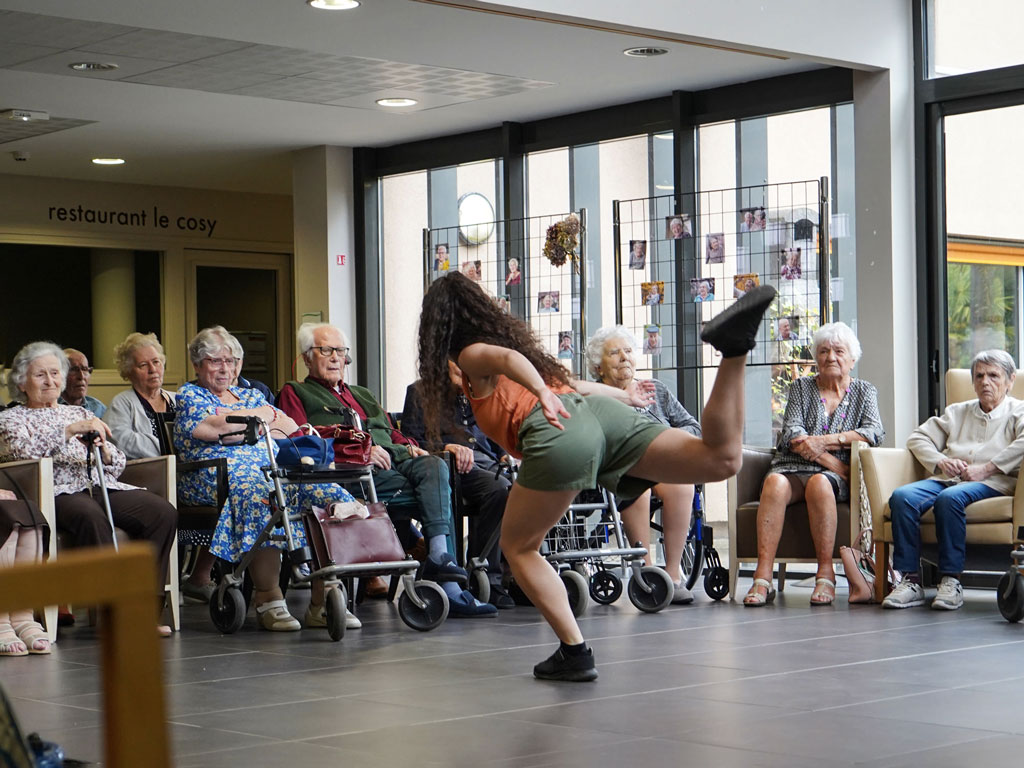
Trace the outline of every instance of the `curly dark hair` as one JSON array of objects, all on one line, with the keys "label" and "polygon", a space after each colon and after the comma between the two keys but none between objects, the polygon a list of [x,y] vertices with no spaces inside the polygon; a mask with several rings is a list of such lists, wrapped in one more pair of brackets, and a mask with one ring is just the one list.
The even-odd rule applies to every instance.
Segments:
[{"label": "curly dark hair", "polygon": [[449,380],[448,359],[456,360],[463,349],[474,343],[486,343],[518,351],[534,366],[549,385],[569,385],[569,376],[565,367],[553,356],[546,351],[530,327],[520,319],[506,313],[473,281],[458,272],[452,272],[432,283],[424,298],[419,329],[419,364],[420,390],[428,441],[438,441],[442,409],[452,405],[453,389]]}]

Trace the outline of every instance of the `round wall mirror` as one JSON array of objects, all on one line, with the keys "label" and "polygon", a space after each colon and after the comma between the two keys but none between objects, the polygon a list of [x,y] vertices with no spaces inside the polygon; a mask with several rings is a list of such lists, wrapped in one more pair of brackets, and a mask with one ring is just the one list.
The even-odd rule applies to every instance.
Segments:
[{"label": "round wall mirror", "polygon": [[493,233],[494,227],[494,210],[492,204],[483,194],[472,192],[459,197],[458,209],[459,235],[467,244],[478,245],[487,241]]}]

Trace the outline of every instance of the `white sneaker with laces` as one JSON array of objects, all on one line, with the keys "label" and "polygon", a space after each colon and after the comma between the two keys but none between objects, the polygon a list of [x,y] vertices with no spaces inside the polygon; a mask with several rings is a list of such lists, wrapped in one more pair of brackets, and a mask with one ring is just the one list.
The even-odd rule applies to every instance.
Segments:
[{"label": "white sneaker with laces", "polygon": [[925,593],[923,587],[919,584],[904,579],[886,596],[882,603],[883,608],[897,609],[908,608],[923,605],[925,601]]},{"label": "white sneaker with laces", "polygon": [[931,609],[942,610],[956,610],[962,607],[963,603],[963,590],[960,581],[954,577],[950,576],[943,576],[940,582],[936,596],[931,604]]}]

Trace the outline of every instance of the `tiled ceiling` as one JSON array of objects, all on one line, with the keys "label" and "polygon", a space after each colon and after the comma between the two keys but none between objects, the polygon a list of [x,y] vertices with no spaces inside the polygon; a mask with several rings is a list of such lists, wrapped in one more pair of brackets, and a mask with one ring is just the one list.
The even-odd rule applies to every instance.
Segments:
[{"label": "tiled ceiling", "polygon": [[0,119],[0,144],[18,141],[24,139],[65,130],[89,124],[94,121],[52,117],[47,120],[36,120],[28,122],[8,119]]},{"label": "tiled ceiling", "polygon": [[[93,78],[200,91],[348,107],[366,106],[366,101],[355,98],[380,92],[417,98],[425,109],[508,95],[551,86],[555,83],[497,74],[364,57],[322,54],[312,51],[173,32],[72,19],[15,11],[0,11],[0,67],[31,72]],[[115,61],[120,69],[98,73],[80,73],[67,68],[69,59],[85,61]]]}]

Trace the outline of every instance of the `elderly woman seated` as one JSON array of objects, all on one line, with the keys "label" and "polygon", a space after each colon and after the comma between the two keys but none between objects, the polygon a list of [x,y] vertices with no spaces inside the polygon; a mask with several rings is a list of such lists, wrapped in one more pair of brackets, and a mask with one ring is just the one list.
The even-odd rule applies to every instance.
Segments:
[{"label": "elderly woman seated", "polygon": [[[179,455],[186,461],[222,457],[227,459],[229,494],[213,535],[210,551],[219,558],[235,564],[252,548],[271,516],[268,498],[273,486],[259,468],[268,461],[264,444],[247,445],[237,442],[241,438],[227,438],[233,444],[220,444],[221,436],[238,430],[240,426],[226,422],[227,416],[257,416],[263,419],[275,435],[285,437],[299,428],[289,416],[269,405],[258,390],[232,386],[238,361],[232,351],[237,340],[221,327],[202,329],[190,343],[188,351],[198,382],[183,385],[177,395],[174,440]],[[294,631],[302,626],[288,611],[278,583],[281,560],[280,549],[268,545],[259,550],[249,569],[254,587],[253,599],[261,628],[274,631]],[[179,479],[178,497],[189,504],[211,504],[215,495],[215,478],[213,469],[187,474]],[[353,497],[338,485],[300,485],[295,503],[326,506],[335,501],[353,501]],[[306,627],[326,627],[323,583],[318,581],[312,584],[310,604],[305,617]],[[357,628],[361,623],[349,612],[346,623],[347,628]],[[300,530],[293,529],[301,544],[305,543]]]},{"label": "elderly woman seated", "polygon": [[[664,531],[665,569],[675,584],[674,603],[691,603],[694,597],[684,582],[684,575],[681,570],[681,559],[688,535],[692,505],[695,490],[693,485],[660,483],[637,498],[618,502],[626,535],[630,542],[638,542],[650,551],[651,492],[663,502],[662,523]],[[588,368],[592,377],[604,384],[625,390],[635,382],[636,365],[635,352],[638,343],[623,325],[599,329],[588,342],[586,350]],[[685,409],[663,382],[654,379],[655,399],[650,406],[635,409],[654,421],[680,428],[696,436],[701,436],[700,424]],[[651,559],[649,553],[645,560],[649,565]]]},{"label": "elderly woman seated", "polygon": [[[10,395],[22,405],[0,412],[0,461],[52,457],[53,463],[56,519],[58,530],[66,532],[77,546],[99,546],[112,544],[112,533],[100,495],[93,488],[99,481],[98,468],[89,466],[90,444],[100,445],[103,472],[114,523],[133,538],[150,541],[157,550],[156,593],[162,606],[169,557],[177,522],[177,512],[167,501],[146,490],[117,481],[126,464],[126,455],[110,442],[110,430],[106,424],[83,407],[58,404],[69,364],[62,350],[51,342],[35,342],[25,346],[15,355],[9,378]],[[170,627],[160,626],[161,634],[170,635]]]},{"label": "elderly woman seated", "polygon": [[787,505],[803,500],[806,504],[818,565],[811,605],[831,605],[835,596],[835,576],[832,559],[837,525],[837,502],[849,499],[850,445],[851,441],[862,441],[876,447],[885,435],[879,416],[876,387],[863,380],[852,378],[851,371],[861,355],[861,345],[850,328],[841,321],[821,326],[813,336],[812,349],[818,374],[796,379],[791,384],[776,452],[763,485],[757,514],[758,558],[753,584],[744,599],[744,605],[754,607],[772,602],[776,594],[771,582],[775,556],[781,535]]},{"label": "elderly woman seated", "polygon": [[[29,501],[19,501],[12,491],[0,489],[0,568],[40,561],[45,538],[48,534],[46,523],[37,507]],[[49,640],[44,630],[34,619],[32,609],[24,609],[7,613],[0,613],[0,656],[25,656],[31,654],[47,654],[51,652]]]}]

